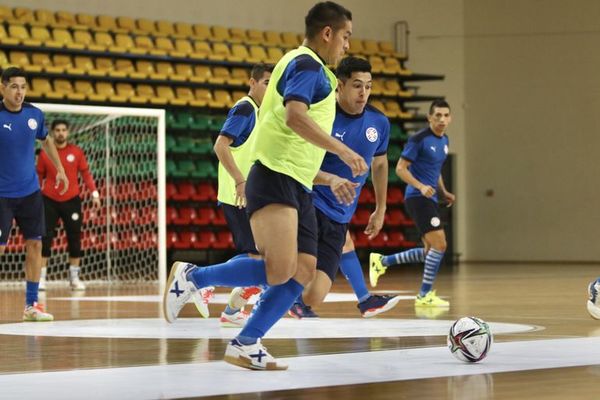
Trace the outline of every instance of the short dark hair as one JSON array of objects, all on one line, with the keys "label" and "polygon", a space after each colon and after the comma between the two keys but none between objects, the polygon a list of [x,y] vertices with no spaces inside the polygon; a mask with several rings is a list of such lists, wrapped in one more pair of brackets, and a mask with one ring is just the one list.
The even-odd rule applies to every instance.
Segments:
[{"label": "short dark hair", "polygon": [[55,119],[57,120],[53,120],[51,126],[51,130],[53,130],[59,125],[65,125],[68,130],[70,126],[69,123],[69,122],[63,119]]},{"label": "short dark hair", "polygon": [[436,108],[446,108],[450,109],[450,107],[447,101],[443,99],[436,99],[432,101],[432,102],[429,109],[429,115],[433,115],[435,107]]},{"label": "short dark hair", "polygon": [[26,75],[24,70],[20,68],[16,67],[9,67],[5,69],[4,69],[1,76],[1,82],[4,83],[8,83],[12,77],[21,77],[26,78]]},{"label": "short dark hair", "polygon": [[329,26],[334,30],[338,29],[347,21],[352,21],[352,14],[349,10],[334,2],[330,1],[318,3],[311,8],[305,18],[305,37],[308,39],[312,39],[317,36],[320,31],[327,26]]},{"label": "short dark hair", "polygon": [[272,73],[274,68],[273,64],[262,63],[258,63],[253,66],[253,67],[251,71],[250,76],[257,81],[261,79],[263,76],[265,72],[267,72]]},{"label": "short dark hair", "polygon": [[363,58],[348,56],[341,60],[336,69],[336,75],[338,79],[344,81],[350,78],[354,72],[364,72],[371,73],[371,65],[369,61]]}]

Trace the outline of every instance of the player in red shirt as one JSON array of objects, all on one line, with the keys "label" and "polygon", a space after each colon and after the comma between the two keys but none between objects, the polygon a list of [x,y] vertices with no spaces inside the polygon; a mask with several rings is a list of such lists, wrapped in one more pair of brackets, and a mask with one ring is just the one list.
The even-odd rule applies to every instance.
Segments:
[{"label": "player in red shirt", "polygon": [[62,219],[67,236],[69,256],[70,284],[73,290],[85,290],[85,286],[80,278],[82,209],[81,208],[80,188],[78,182],[78,174],[81,174],[82,180],[92,194],[92,199],[94,206],[99,207],[101,203],[99,195],[83,151],[79,146],[66,142],[69,135],[69,123],[64,120],[54,120],[51,126],[51,132],[55,142],[61,162],[64,167],[69,183],[69,190],[62,194],[56,189],[54,180],[56,175],[55,168],[43,149],[38,156],[37,169],[44,201],[46,225],[46,233],[42,240],[42,269],[39,290],[45,290],[46,283],[47,261],[51,254],[51,247],[55,234],[55,230],[59,218]]}]

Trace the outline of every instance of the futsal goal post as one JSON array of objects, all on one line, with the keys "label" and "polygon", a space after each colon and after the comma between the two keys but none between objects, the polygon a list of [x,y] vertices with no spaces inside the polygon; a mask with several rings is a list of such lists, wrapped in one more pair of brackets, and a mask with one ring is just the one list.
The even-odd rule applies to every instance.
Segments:
[{"label": "futsal goal post", "polygon": [[[65,120],[70,124],[68,141],[77,145],[83,149],[100,195],[102,205],[97,208],[93,206],[90,194],[80,180],[82,203],[82,215],[74,218],[83,218],[81,238],[82,242],[81,278],[90,283],[126,283],[157,282],[163,286],[166,281],[166,222],[165,111],[160,109],[127,108],[40,103],[35,105],[43,110],[48,130],[53,120]],[[24,242],[15,225],[0,267],[0,282],[22,281],[24,277]],[[65,281],[68,276],[68,260],[67,243],[63,227],[60,223],[52,248],[52,255],[49,260],[47,277],[49,288],[56,281]]]}]

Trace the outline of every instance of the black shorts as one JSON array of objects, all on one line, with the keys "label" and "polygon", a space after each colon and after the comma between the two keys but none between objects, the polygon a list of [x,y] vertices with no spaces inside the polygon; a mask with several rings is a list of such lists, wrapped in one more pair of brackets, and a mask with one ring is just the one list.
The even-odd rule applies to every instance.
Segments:
[{"label": "black shorts", "polygon": [[34,239],[40,239],[45,233],[45,229],[44,206],[41,193],[39,190],[27,196],[18,198],[4,198],[0,197],[0,245],[6,245],[9,239],[13,218],[14,218],[25,240]]},{"label": "black shorts", "polygon": [[410,197],[405,199],[405,203],[406,211],[416,224],[417,228],[422,236],[429,232],[443,229],[440,217],[438,205],[432,200],[424,197],[419,196],[417,197]]},{"label": "black shorts", "polygon": [[333,283],[338,270],[342,254],[342,250],[345,243],[348,224],[339,223],[331,219],[317,208],[316,210],[318,229],[318,245],[317,270],[325,272]]},{"label": "black shorts", "polygon": [[298,213],[298,252],[312,255],[317,257],[317,222],[311,195],[299,182],[288,176],[269,169],[257,161],[251,168],[247,179],[246,190],[246,196],[247,202],[246,211],[249,217],[256,211],[270,204],[283,204],[288,205],[296,209]]},{"label": "black shorts", "polygon": [[225,218],[232,234],[234,243],[237,251],[243,254],[249,253],[258,254],[251,230],[248,216],[245,210],[228,204],[221,203]]},{"label": "black shorts", "polygon": [[59,219],[62,220],[68,241],[69,256],[75,258],[81,257],[81,240],[82,216],[81,198],[78,196],[68,200],[60,202],[45,196],[43,196],[45,212],[46,230],[42,242],[42,256],[48,258],[51,254],[51,249],[52,241],[55,236],[55,230]]}]

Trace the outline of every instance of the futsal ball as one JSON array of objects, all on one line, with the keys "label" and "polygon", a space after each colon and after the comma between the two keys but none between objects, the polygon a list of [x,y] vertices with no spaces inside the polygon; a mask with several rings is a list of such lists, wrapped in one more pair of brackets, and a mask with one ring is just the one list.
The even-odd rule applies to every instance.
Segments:
[{"label": "futsal ball", "polygon": [[587,309],[592,318],[596,319],[600,319],[600,278],[599,278],[589,284],[588,289],[588,294]]},{"label": "futsal ball", "polygon": [[461,361],[470,362],[478,362],[485,358],[493,342],[493,336],[487,323],[480,319],[475,317],[463,317],[454,322],[450,329],[447,341],[448,346],[453,356]]}]

